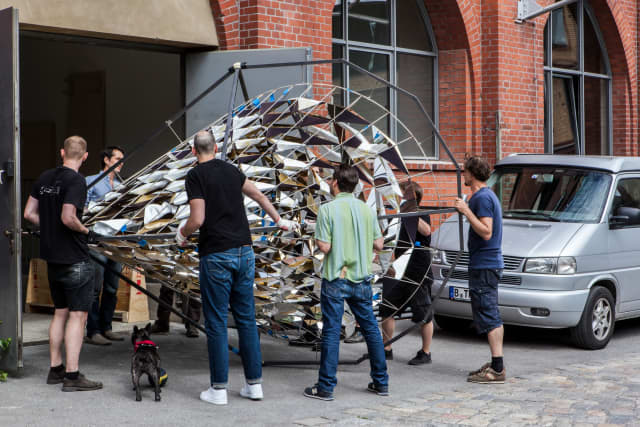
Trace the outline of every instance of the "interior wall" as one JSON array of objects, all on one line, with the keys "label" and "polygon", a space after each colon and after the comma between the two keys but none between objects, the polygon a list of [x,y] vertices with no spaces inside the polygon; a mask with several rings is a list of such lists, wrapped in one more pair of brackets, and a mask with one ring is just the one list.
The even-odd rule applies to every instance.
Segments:
[{"label": "interior wall", "polygon": [[[26,37],[20,39],[21,120],[22,124],[53,124],[55,128],[55,142],[58,149],[68,134],[69,85],[66,80],[72,73],[103,72],[105,77],[105,95],[104,146],[119,145],[128,151],[140,143],[183,105],[183,97],[180,54],[120,48]],[[177,144],[177,138],[167,130],[152,143],[126,163],[121,173],[125,178]],[[34,153],[49,156],[52,150],[46,148],[46,143],[23,138],[23,165]],[[90,170],[81,170],[86,174],[97,173],[99,153],[103,147],[97,147],[88,139],[90,156],[94,161]],[[182,123],[178,123],[175,127],[182,137]],[[60,164],[58,154],[54,164]]]}]

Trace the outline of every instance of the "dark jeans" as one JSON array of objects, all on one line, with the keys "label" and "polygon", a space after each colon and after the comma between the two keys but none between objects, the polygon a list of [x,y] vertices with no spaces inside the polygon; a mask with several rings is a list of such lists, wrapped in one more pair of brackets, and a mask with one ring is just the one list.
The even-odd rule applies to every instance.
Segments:
[{"label": "dark jeans", "polygon": [[503,324],[500,316],[498,304],[498,284],[502,273],[502,269],[469,269],[469,289],[471,300],[472,313],[475,326],[479,334],[487,333],[499,327]]},{"label": "dark jeans", "polygon": [[[201,303],[194,299],[181,296],[182,300],[182,309],[188,318],[199,324],[201,314]],[[170,320],[171,313],[170,309],[158,304],[157,311],[157,323],[164,329],[168,329]],[[159,299],[172,307],[174,300],[174,292],[170,289],[163,286],[160,289]],[[186,327],[190,325],[183,321]]]},{"label": "dark jeans", "polygon": [[62,309],[67,308],[71,311],[75,311],[88,312],[91,306],[93,295],[93,281],[94,269],[93,264],[87,260],[72,264],[63,264],[47,263],[50,292],[56,309]]},{"label": "dark jeans", "polygon": [[337,382],[336,374],[339,357],[340,334],[345,301],[348,303],[360,327],[367,344],[371,370],[371,377],[376,385],[383,386],[388,386],[388,377],[383,342],[372,307],[372,290],[369,280],[358,283],[354,283],[344,279],[337,279],[332,281],[322,280],[321,305],[323,326],[322,333],[321,362],[318,384],[318,389],[328,392],[332,392]]},{"label": "dark jeans", "polygon": [[121,272],[122,268],[121,264],[109,259],[103,255],[95,254],[98,258],[107,264],[108,268],[96,262],[92,262],[94,266],[94,289],[92,306],[88,313],[87,326],[87,336],[91,336],[97,333],[103,333],[112,329],[112,321],[117,302],[117,292],[119,285],[119,277],[117,273]]},{"label": "dark jeans", "polygon": [[255,259],[252,247],[244,246],[217,253],[208,254],[200,259],[200,284],[207,337],[211,382],[212,387],[225,388],[228,381],[228,346],[227,327],[228,309],[230,305],[238,333],[240,353],[246,379],[249,384],[261,383],[262,374],[260,345],[256,323],[253,291],[255,264]]}]

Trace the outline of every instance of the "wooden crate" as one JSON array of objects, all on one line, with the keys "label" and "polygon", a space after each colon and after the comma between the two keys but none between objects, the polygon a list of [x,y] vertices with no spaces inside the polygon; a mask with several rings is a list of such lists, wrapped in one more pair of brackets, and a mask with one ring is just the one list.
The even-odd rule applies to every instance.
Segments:
[{"label": "wooden crate", "polygon": [[[35,258],[30,260],[30,265],[26,298],[26,312],[34,312],[51,311],[53,307],[47,275],[47,264],[45,260]],[[119,283],[119,287],[117,295],[118,299],[115,316],[121,318],[123,323],[149,321],[149,314],[147,296],[141,292],[132,287],[125,281],[121,279]],[[145,276],[140,272],[134,269],[127,267],[123,267],[122,274],[130,279],[141,287],[146,289],[146,285]]]}]

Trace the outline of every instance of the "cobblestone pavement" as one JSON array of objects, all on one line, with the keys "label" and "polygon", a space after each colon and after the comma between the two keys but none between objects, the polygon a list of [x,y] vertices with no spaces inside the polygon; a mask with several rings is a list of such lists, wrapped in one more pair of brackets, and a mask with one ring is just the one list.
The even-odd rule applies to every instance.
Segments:
[{"label": "cobblestone pavement", "polygon": [[541,426],[601,426],[640,425],[640,354],[630,354],[623,358],[602,364],[576,364],[560,367],[541,373],[509,378],[504,385],[491,385],[471,384],[450,391],[402,400],[380,398],[380,404],[376,406],[346,409],[340,413],[318,417],[295,420],[293,424],[306,426],[329,425],[427,425],[518,426],[522,425]]}]

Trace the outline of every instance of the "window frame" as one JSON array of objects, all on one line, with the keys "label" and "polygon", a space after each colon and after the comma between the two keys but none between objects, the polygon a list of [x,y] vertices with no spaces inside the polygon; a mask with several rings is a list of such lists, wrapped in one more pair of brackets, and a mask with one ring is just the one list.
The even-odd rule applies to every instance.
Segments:
[{"label": "window frame", "polygon": [[[433,58],[432,84],[433,88],[433,115],[432,120],[436,128],[439,129],[438,50],[435,36],[428,13],[423,1],[415,0],[420,11],[423,22],[432,47],[432,51],[426,51],[397,47],[397,38],[396,34],[397,22],[397,1],[409,1],[407,0],[387,0],[390,8],[390,45],[385,45],[368,43],[349,40],[348,8],[349,0],[341,0],[341,11],[342,39],[332,38],[332,47],[339,46],[342,50],[344,59],[349,61],[349,50],[355,50],[388,55],[390,59],[389,68],[390,83],[398,87],[397,54],[407,54]],[[432,140],[434,156],[403,156],[406,160],[413,161],[440,160],[440,144],[434,132]],[[389,89],[389,107],[392,117],[397,117],[398,109],[398,95],[397,91]],[[341,64],[343,85],[346,89],[350,87],[348,68],[347,64]],[[390,125],[390,136],[393,140],[397,139],[397,126]],[[349,105],[349,94],[347,90],[343,95],[343,105]]]},{"label": "window frame", "polygon": [[[611,189],[612,190],[611,199],[608,205],[606,212],[606,222],[610,222],[610,218],[614,216],[613,208],[615,207],[613,205],[615,201],[615,194],[617,190],[619,185],[624,181],[631,180],[640,180],[640,175],[636,174],[622,174],[617,177]],[[640,224],[628,224],[621,226],[617,226],[616,229],[640,228]]]},{"label": "window frame", "polygon": [[[544,104],[545,108],[544,145],[545,153],[554,154],[553,125],[553,77],[566,78],[578,77],[578,98],[575,104],[577,108],[575,119],[578,123],[577,130],[577,138],[576,155],[584,155],[586,150],[585,122],[585,77],[603,80],[607,83],[606,115],[607,135],[606,147],[608,152],[600,155],[613,155],[613,140],[612,75],[608,52],[599,24],[588,0],[576,0],[578,34],[577,38],[578,70],[553,66],[553,29],[551,13],[544,28],[546,35],[546,44],[544,48],[544,78]],[[585,16],[586,16],[594,30],[600,49],[605,70],[605,74],[588,72],[584,70],[584,30]]]}]

